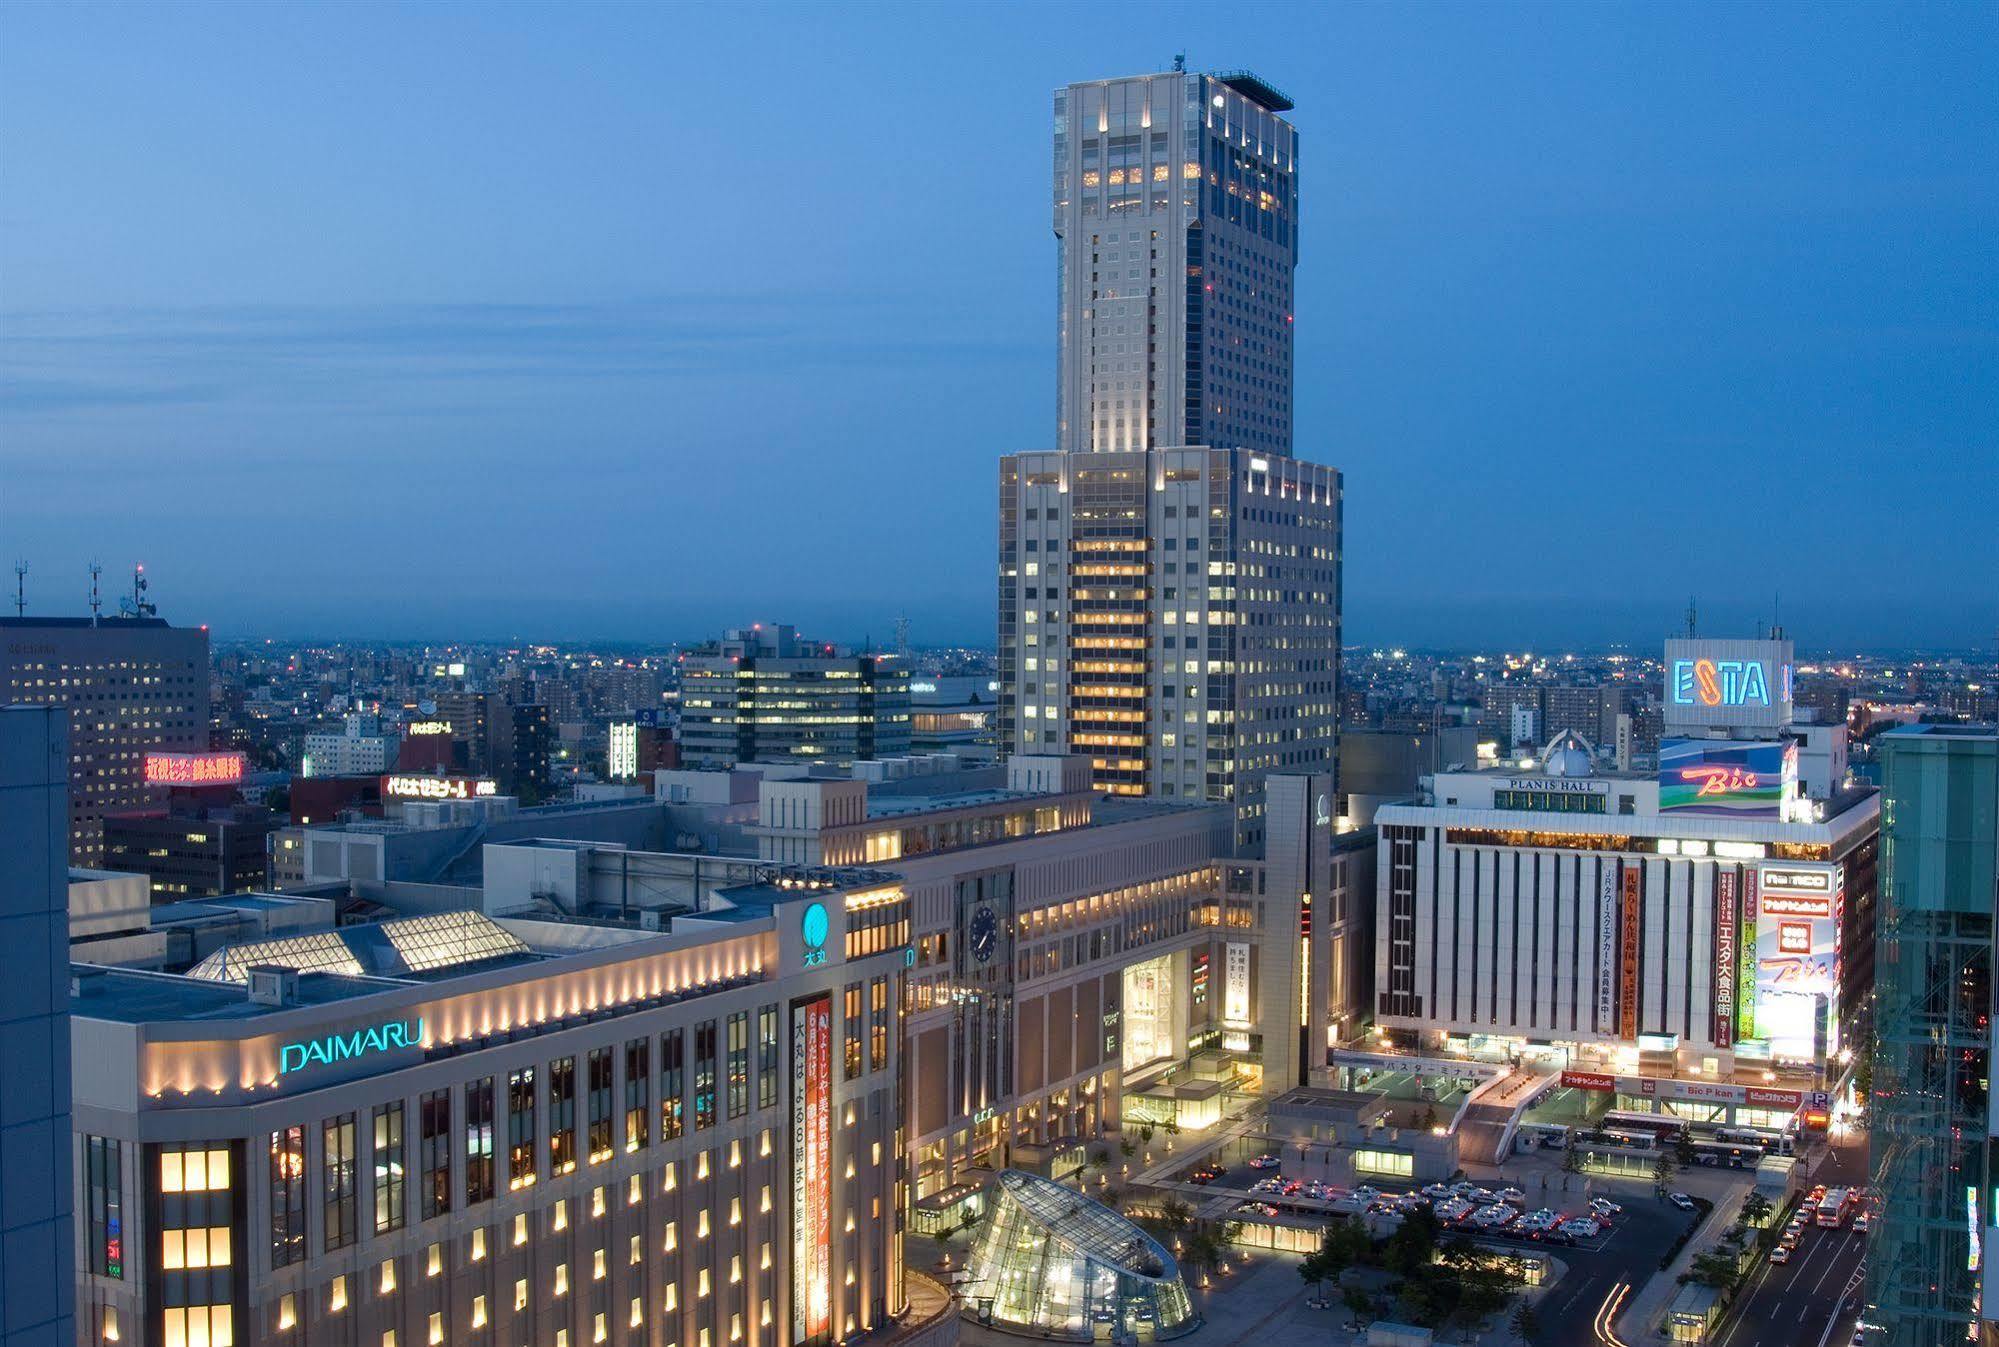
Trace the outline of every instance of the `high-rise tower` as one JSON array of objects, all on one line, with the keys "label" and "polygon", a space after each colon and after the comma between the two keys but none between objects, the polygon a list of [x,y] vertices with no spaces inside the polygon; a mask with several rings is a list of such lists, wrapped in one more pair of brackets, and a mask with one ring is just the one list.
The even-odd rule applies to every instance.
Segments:
[{"label": "high-rise tower", "polygon": [[1208,75],[1177,72],[1071,85],[1055,94],[1053,202],[1060,257],[1058,450],[1005,456],[1000,472],[1000,738],[1006,752],[1090,754],[1097,787],[1112,793],[1234,800],[1238,844],[1251,853],[1262,846],[1262,779],[1268,771],[1333,771],[1340,636],[1341,477],[1335,470],[1292,457],[1292,277],[1297,258],[1297,141],[1284,96],[1249,73]]},{"label": "high-rise tower", "polygon": [[1294,104],[1253,75],[1172,73],[1070,85],[1054,95],[1053,219],[1060,270],[1058,447],[1066,451],[1138,450],[1193,445],[1228,446],[1288,456],[1292,443],[1292,294],[1297,259],[1297,133],[1281,115]]}]

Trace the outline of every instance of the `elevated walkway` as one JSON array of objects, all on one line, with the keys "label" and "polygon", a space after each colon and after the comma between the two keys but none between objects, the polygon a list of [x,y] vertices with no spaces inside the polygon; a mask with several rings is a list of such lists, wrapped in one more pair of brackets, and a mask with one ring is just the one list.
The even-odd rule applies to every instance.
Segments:
[{"label": "elevated walkway", "polygon": [[1559,1072],[1519,1068],[1481,1084],[1468,1098],[1453,1125],[1459,1139],[1460,1161],[1497,1166],[1505,1163],[1511,1152],[1514,1136],[1525,1112],[1559,1085]]}]

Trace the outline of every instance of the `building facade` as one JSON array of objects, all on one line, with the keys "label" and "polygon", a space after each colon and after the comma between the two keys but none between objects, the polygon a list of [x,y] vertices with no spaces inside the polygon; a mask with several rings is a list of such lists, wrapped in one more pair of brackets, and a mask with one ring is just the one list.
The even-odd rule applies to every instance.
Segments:
[{"label": "building facade", "polygon": [[1298,259],[1298,137],[1284,116],[1294,104],[1253,75],[1176,72],[1074,84],[1054,94],[1053,224],[1058,243],[1060,363],[1057,448],[1065,452],[1136,451],[1192,445],[1228,445],[1271,455],[1291,452],[1293,276]]},{"label": "building facade", "polygon": [[351,714],[344,718],[342,729],[337,732],[315,732],[302,737],[299,775],[306,777],[337,777],[379,775],[394,769],[397,764],[400,738],[396,733],[383,733],[378,717],[368,714]]},{"label": "building facade", "polygon": [[1875,1071],[1868,1117],[1873,1180],[1884,1206],[1870,1229],[1864,1316],[1869,1343],[1900,1347],[1968,1339],[1982,1320],[1989,1341],[1997,1316],[1986,1269],[1998,1220],[1992,1208],[1990,1089],[1995,901],[1999,901],[1999,727],[1938,724],[1895,729],[1876,740],[1883,794],[1883,887],[1877,951]]},{"label": "building facade", "polygon": [[163,810],[111,814],[104,819],[106,868],[145,875],[157,903],[263,889],[269,881],[269,840],[282,821],[273,811],[253,806],[174,800]]},{"label": "building facade", "polygon": [[174,628],[155,616],[99,618],[0,618],[0,703],[56,704],[67,708],[72,771],[69,797],[71,861],[89,867],[102,861],[104,815],[109,812],[149,807],[164,797],[164,788],[147,783],[147,754],[196,752],[207,749],[210,717],[207,629]]},{"label": "building facade", "polygon": [[220,950],[180,977],[87,967],[74,994],[78,1224],[78,1343],[431,1345],[480,1341],[562,1344],[833,1344],[903,1310],[899,1192],[900,984],[908,909],[900,888],[874,874],[801,873],[734,886],[654,932],[605,922],[443,913],[293,935]]},{"label": "building facade", "polygon": [[71,1340],[73,1271],[68,964],[68,865],[72,820],[67,801],[73,770],[68,717],[60,706],[0,706],[0,936],[5,952],[0,979],[0,1060],[5,1060],[5,1103],[0,1126],[0,1347],[36,1347]]},{"label": "building facade", "polygon": [[782,624],[730,631],[723,640],[683,660],[680,729],[682,760],[690,767],[721,767],[750,762],[820,762],[838,764],[905,754],[910,747],[911,721],[908,672],[872,655],[857,655],[799,639],[793,627]]},{"label": "building facade", "polygon": [[1337,471],[1296,459],[1225,449],[1183,448],[1147,452],[1009,455],[1001,461],[999,548],[1000,739],[1009,753],[1089,753],[1098,788],[1113,794],[1224,800],[1236,807],[1239,843],[1251,852],[1262,843],[1262,779],[1271,772],[1334,769],[1340,636],[1341,480]]}]

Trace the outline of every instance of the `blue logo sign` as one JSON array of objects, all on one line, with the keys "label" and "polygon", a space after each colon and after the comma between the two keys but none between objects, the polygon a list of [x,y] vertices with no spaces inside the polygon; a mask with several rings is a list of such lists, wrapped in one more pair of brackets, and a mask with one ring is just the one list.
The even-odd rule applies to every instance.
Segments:
[{"label": "blue logo sign", "polygon": [[1759,660],[1674,659],[1671,663],[1669,686],[1671,700],[1678,706],[1729,707],[1770,707],[1773,700],[1771,682],[1765,663]]},{"label": "blue logo sign", "polygon": [[815,901],[806,908],[801,923],[801,933],[806,949],[804,962],[808,967],[826,962],[824,946],[830,931],[829,915],[823,903]]},{"label": "blue logo sign", "polygon": [[337,1063],[391,1050],[420,1047],[423,1034],[423,1020],[391,1022],[346,1034],[328,1035],[317,1039],[283,1044],[280,1049],[280,1076],[312,1065]]}]

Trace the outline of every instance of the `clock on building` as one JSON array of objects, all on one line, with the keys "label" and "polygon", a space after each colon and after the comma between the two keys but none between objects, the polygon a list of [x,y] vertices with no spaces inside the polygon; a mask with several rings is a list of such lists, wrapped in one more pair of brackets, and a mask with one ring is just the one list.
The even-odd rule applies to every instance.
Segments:
[{"label": "clock on building", "polygon": [[997,918],[991,906],[982,905],[975,909],[970,923],[969,936],[969,948],[978,962],[986,963],[992,958],[997,942]]}]

